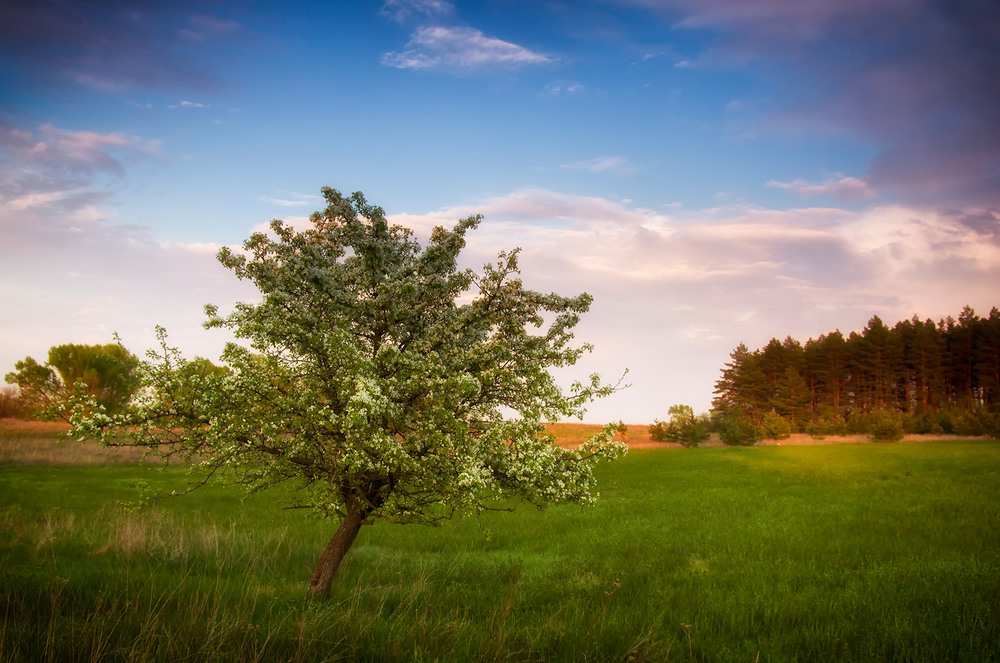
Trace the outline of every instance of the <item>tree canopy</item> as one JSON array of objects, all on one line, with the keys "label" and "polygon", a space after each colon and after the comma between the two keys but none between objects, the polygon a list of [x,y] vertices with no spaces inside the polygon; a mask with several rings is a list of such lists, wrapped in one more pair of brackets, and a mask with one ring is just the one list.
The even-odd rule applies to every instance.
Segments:
[{"label": "tree canopy", "polygon": [[138,387],[137,369],[138,359],[122,346],[113,343],[104,345],[67,344],[50,347],[47,364],[40,364],[30,356],[15,363],[15,370],[4,377],[7,382],[18,386],[21,397],[30,408],[52,416],[63,414],[71,391],[76,388],[84,390],[104,411],[117,412],[127,405]]},{"label": "tree canopy", "polygon": [[362,526],[381,518],[392,522],[432,524],[448,518],[505,506],[515,497],[541,507],[554,503],[592,503],[596,497],[594,464],[624,454],[625,445],[612,441],[613,426],[576,450],[559,449],[543,433],[543,422],[582,415],[587,402],[615,391],[597,376],[563,391],[549,370],[574,364],[590,347],[574,343],[572,330],[592,301],[588,294],[569,297],[526,290],[518,276],[518,250],[503,253],[478,273],[457,267],[466,233],[480,225],[479,215],[460,220],[451,230],[436,227],[423,248],[409,229],[389,224],[382,209],[368,203],[360,192],[348,197],[325,187],[326,210],[312,214],[310,228],[299,231],[275,219],[268,233],[254,233],[239,250],[222,249],[217,257],[241,279],[251,280],[261,292],[261,301],[237,303],[227,316],[207,305],[207,327],[229,330],[239,341],[227,345],[221,357],[228,371],[193,370],[160,330],[161,348],[138,368],[144,390],[129,413],[78,415],[75,430],[115,445],[137,445],[198,462],[206,477],[217,474],[255,491],[290,481],[298,488],[295,504],[341,522],[310,579],[309,596],[327,596],[335,570]]}]

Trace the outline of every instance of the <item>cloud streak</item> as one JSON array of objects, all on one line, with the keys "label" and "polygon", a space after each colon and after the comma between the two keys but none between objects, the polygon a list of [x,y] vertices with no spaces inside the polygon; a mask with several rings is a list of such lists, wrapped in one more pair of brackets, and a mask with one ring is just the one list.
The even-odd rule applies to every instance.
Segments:
[{"label": "cloud streak", "polygon": [[566,169],[581,170],[593,173],[608,173],[627,174],[636,172],[638,168],[628,162],[624,157],[618,156],[603,156],[592,159],[574,163],[564,164],[561,167]]},{"label": "cloud streak", "polygon": [[486,35],[476,29],[468,27],[428,26],[417,29],[403,51],[384,53],[382,63],[387,66],[401,69],[438,70],[453,72],[467,72],[494,69],[513,69],[534,65],[550,64],[558,61],[552,56],[536,52],[519,45]]},{"label": "cloud streak", "polygon": [[381,14],[401,23],[416,19],[451,14],[454,9],[453,3],[444,0],[386,0],[382,6]]},{"label": "cloud streak", "polygon": [[767,181],[767,186],[791,191],[798,194],[801,198],[806,199],[816,196],[828,196],[847,201],[868,199],[874,197],[875,193],[863,179],[839,175],[820,183],[811,183],[802,179],[789,182],[782,182],[774,180]]},{"label": "cloud streak", "polygon": [[126,163],[158,158],[161,148],[160,141],[122,133],[101,133],[59,128],[47,123],[34,130],[16,126],[0,116],[0,209],[23,209],[42,206],[67,209],[78,209],[84,201],[91,203],[105,195],[107,184],[124,178]]}]

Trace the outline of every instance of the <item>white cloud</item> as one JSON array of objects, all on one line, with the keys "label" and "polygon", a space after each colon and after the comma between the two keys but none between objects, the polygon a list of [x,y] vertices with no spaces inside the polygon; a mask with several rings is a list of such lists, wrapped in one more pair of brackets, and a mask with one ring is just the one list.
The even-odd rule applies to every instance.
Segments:
[{"label": "white cloud", "polygon": [[280,198],[276,197],[259,196],[257,199],[280,207],[291,207],[314,206],[323,202],[323,196],[311,194],[290,193],[285,196]]},{"label": "white cloud", "polygon": [[444,0],[385,0],[381,13],[399,22],[404,22],[416,17],[443,15],[451,13],[454,8],[451,2]]},{"label": "white cloud", "polygon": [[564,164],[560,167],[568,169],[584,170],[593,173],[602,173],[606,172],[624,174],[637,172],[637,168],[628,162],[624,157],[616,156],[603,156],[592,159],[574,163]]},{"label": "white cloud", "polygon": [[30,207],[43,206],[49,205],[66,197],[66,192],[58,191],[53,192],[35,193],[28,194],[15,199],[4,201],[3,205],[11,210],[22,210]]},{"label": "white cloud", "polygon": [[767,186],[786,190],[794,192],[804,199],[816,196],[830,196],[844,200],[860,200],[873,197],[875,193],[865,180],[841,175],[835,175],[824,182],[814,183],[799,179],[789,182],[784,182],[773,180],[767,181]]},{"label": "white cloud", "polygon": [[646,53],[638,60],[632,62],[631,65],[636,65],[662,56],[668,53],[665,51],[655,51]]},{"label": "white cloud", "polygon": [[39,130],[43,140],[32,149],[37,152],[55,150],[57,156],[65,156],[75,159],[84,160],[91,159],[101,162],[100,153],[111,150],[118,150],[148,156],[157,154],[161,148],[159,140],[146,140],[138,136],[119,133],[101,134],[97,132],[61,129],[47,123],[40,126]]},{"label": "white cloud", "polygon": [[466,71],[493,68],[516,68],[530,65],[549,64],[555,62],[555,58],[500,39],[484,35],[481,31],[467,27],[428,26],[420,28],[415,32],[404,51],[399,53],[385,53],[381,62],[387,66],[404,69],[431,69],[451,71]]},{"label": "white cloud", "polygon": [[573,82],[564,82],[560,81],[549,84],[546,89],[547,93],[552,96],[557,97],[565,95],[572,95],[582,92],[586,87],[582,84]]}]

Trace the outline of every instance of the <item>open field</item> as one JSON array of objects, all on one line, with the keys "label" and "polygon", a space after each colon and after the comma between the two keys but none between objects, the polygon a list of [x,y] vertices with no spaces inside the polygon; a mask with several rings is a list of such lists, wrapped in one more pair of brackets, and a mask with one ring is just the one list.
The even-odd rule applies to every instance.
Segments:
[{"label": "open field", "polygon": [[431,529],[378,524],[361,532],[327,604],[302,603],[306,580],[333,526],[275,506],[275,495],[244,495],[217,485],[137,512],[121,508],[139,484],[182,489],[187,476],[182,468],[72,464],[72,441],[52,449],[69,454],[67,463],[0,465],[0,661],[141,661],[180,660],[269,661],[1000,661],[1000,512],[994,502],[1000,488],[1000,442],[952,441],[902,445],[832,445],[640,450],[600,471],[606,488],[597,508],[563,507],[490,514],[480,524],[466,520]]}]

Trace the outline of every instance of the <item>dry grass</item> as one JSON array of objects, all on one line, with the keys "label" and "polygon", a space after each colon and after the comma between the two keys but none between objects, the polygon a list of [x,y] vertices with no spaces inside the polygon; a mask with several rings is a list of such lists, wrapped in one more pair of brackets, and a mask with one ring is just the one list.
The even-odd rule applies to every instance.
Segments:
[{"label": "dry grass", "polygon": [[[758,441],[757,446],[791,446],[841,444],[872,444],[870,437],[862,434],[815,437],[805,434],[794,434],[787,438],[780,440],[769,439]],[[602,426],[593,424],[575,423],[556,423],[547,425],[547,432],[554,435],[558,446],[571,449],[576,448],[601,430]],[[657,449],[682,448],[681,444],[653,441],[650,437],[648,424],[636,425],[628,424],[624,437],[619,435],[617,439],[623,439],[630,449]],[[922,442],[936,440],[954,440],[987,439],[986,436],[967,436],[936,434],[906,434],[901,442]],[[717,434],[713,434],[709,440],[698,446],[707,447],[723,446]]]},{"label": "dry grass", "polygon": [[[92,441],[81,442],[68,437],[69,425],[63,422],[49,422],[29,421],[11,418],[0,418],[0,464],[27,465],[99,465],[140,462],[144,456],[144,450],[105,448]],[[564,448],[576,448],[601,431],[602,425],[579,423],[555,423],[547,425],[547,431],[555,436],[557,445]],[[679,447],[680,445],[651,441],[647,424],[637,425],[629,424],[625,433],[617,438],[626,442],[630,448],[660,448]]]},{"label": "dry grass", "polygon": [[13,436],[17,435],[30,436],[54,436],[63,435],[70,430],[70,425],[64,422],[42,421],[35,421],[4,417],[0,419],[0,436]]},{"label": "dry grass", "polygon": [[93,441],[80,442],[67,436],[70,426],[63,422],[51,422],[29,421],[11,418],[0,418],[0,464],[21,465],[102,465],[122,463],[136,463],[143,459],[145,452],[140,449],[118,449],[106,448]]},{"label": "dry grass", "polygon": [[[558,446],[565,448],[576,448],[601,431],[603,427],[595,424],[575,423],[564,422],[547,424],[546,431],[554,435]],[[615,439],[623,440],[631,448],[646,448],[676,446],[652,441],[649,435],[649,426],[645,424],[627,424],[624,436],[620,432]]]}]

